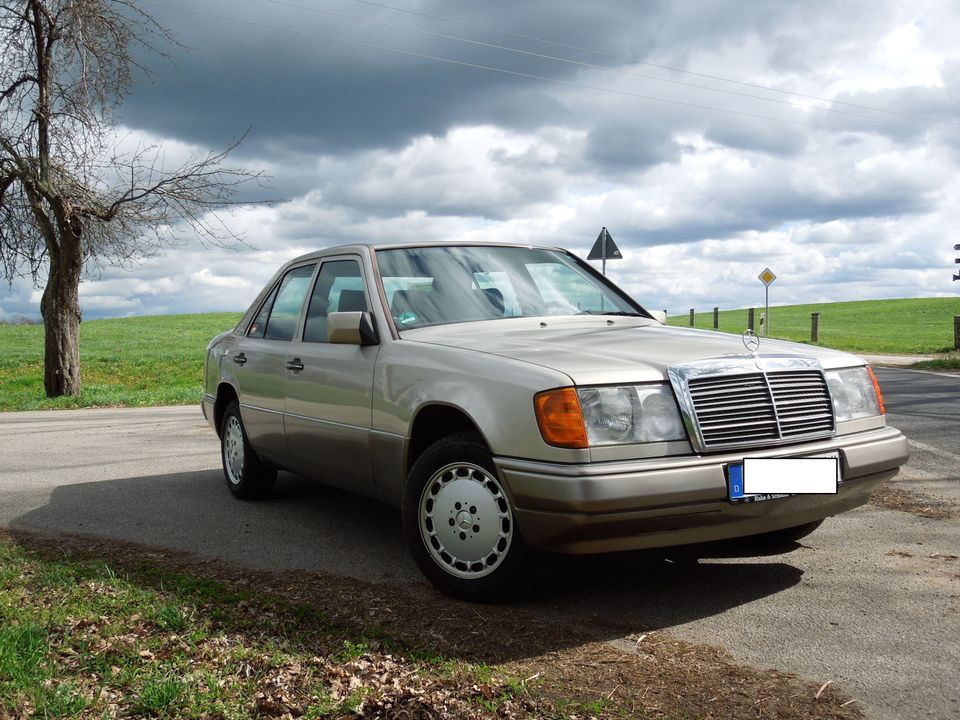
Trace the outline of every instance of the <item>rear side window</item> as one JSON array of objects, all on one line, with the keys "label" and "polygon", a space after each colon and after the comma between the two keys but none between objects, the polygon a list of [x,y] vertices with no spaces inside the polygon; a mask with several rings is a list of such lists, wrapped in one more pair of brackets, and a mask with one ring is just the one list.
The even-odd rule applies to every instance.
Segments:
[{"label": "rear side window", "polygon": [[308,265],[291,269],[282,279],[278,287],[266,301],[250,326],[248,333],[248,337],[262,337],[267,339],[288,340],[292,339],[309,286],[315,265]]},{"label": "rear side window", "polygon": [[250,325],[248,329],[247,336],[257,338],[263,338],[269,314],[275,300],[279,286],[278,284],[273,289]]}]

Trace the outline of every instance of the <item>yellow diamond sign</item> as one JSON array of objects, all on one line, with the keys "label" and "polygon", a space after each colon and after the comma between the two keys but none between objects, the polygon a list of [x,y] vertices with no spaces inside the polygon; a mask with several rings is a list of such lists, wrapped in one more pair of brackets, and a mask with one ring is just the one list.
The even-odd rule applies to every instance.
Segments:
[{"label": "yellow diamond sign", "polygon": [[777,277],[770,269],[771,268],[767,267],[757,276],[765,286],[771,285]]}]

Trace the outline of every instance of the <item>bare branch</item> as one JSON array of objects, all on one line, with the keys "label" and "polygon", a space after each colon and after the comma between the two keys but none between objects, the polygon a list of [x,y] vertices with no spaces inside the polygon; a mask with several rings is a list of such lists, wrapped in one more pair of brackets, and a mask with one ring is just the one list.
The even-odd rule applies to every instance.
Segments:
[{"label": "bare branch", "polygon": [[186,237],[226,247],[243,241],[224,223],[221,213],[234,205],[234,194],[243,183],[261,181],[264,175],[251,169],[226,167],[227,158],[244,138],[235,141],[221,151],[203,152],[173,168],[167,163],[162,146],[139,146],[131,152],[119,152],[114,123],[115,111],[130,86],[134,71],[150,72],[136,61],[131,48],[144,47],[166,59],[163,47],[176,43],[168,32],[130,0],[25,0],[0,3],[0,192],[0,271],[7,280],[28,275],[45,284],[42,302],[47,348],[44,378],[49,395],[79,392],[78,322],[81,316],[78,289],[84,266],[93,271],[107,263],[124,267]]},{"label": "bare branch", "polygon": [[37,78],[32,75],[25,75],[17,80],[0,94],[0,102],[4,101],[10,96],[21,86],[31,82],[36,84],[38,82]]}]

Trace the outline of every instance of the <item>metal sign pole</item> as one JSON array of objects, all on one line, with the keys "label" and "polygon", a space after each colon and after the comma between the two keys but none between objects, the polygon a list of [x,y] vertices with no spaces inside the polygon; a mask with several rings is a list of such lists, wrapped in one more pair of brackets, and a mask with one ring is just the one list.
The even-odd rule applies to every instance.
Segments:
[{"label": "metal sign pole", "polygon": [[607,252],[607,236],[606,229],[603,227],[601,240],[602,246],[601,250],[602,258],[602,273],[605,277],[605,272]]},{"label": "metal sign pole", "polygon": [[764,328],[764,335],[769,337],[769,327],[770,323],[769,308],[769,285],[765,285],[765,305]]},{"label": "metal sign pole", "polygon": [[769,314],[769,287],[778,277],[767,267],[756,277],[765,285],[765,309],[762,322],[764,336],[769,336],[770,315]]}]

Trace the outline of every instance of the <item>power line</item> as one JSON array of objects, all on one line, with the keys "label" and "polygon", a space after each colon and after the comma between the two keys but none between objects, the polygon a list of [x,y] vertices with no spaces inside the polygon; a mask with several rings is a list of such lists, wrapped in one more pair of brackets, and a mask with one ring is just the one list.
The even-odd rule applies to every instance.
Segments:
[{"label": "power line", "polygon": [[833,129],[828,126],[801,120],[795,120],[717,107],[698,103],[668,99],[567,80],[491,66],[406,50],[369,42],[344,38],[325,33],[284,27],[261,22],[222,15],[163,3],[156,0],[140,0],[146,4],[205,17],[309,37],[325,39],[349,45],[382,51],[513,76],[537,80],[550,83],[591,90],[632,98],[743,117],[799,126],[823,129]]},{"label": "power line", "polygon": [[[761,101],[781,104],[807,110],[809,106],[784,99],[765,97],[749,93],[736,91],[635,72],[618,68],[535,52],[483,41],[401,25],[326,9],[302,5],[282,0],[263,0],[268,3],[305,11],[419,34],[513,53],[587,68],[601,70],[644,79]],[[875,122],[925,127],[917,123],[906,123],[855,112],[851,112],[828,107],[814,106],[814,110],[870,120]],[[940,125],[942,121],[929,121]]]},{"label": "power line", "polygon": [[934,118],[896,111],[787,90],[756,83],[644,61],[621,55],[575,45],[558,42],[534,36],[449,18],[369,0],[351,0],[362,4],[469,28],[540,43],[547,45],[591,54],[630,63],[743,86],[789,96],[841,105],[849,107],[934,123],[952,123]]}]

